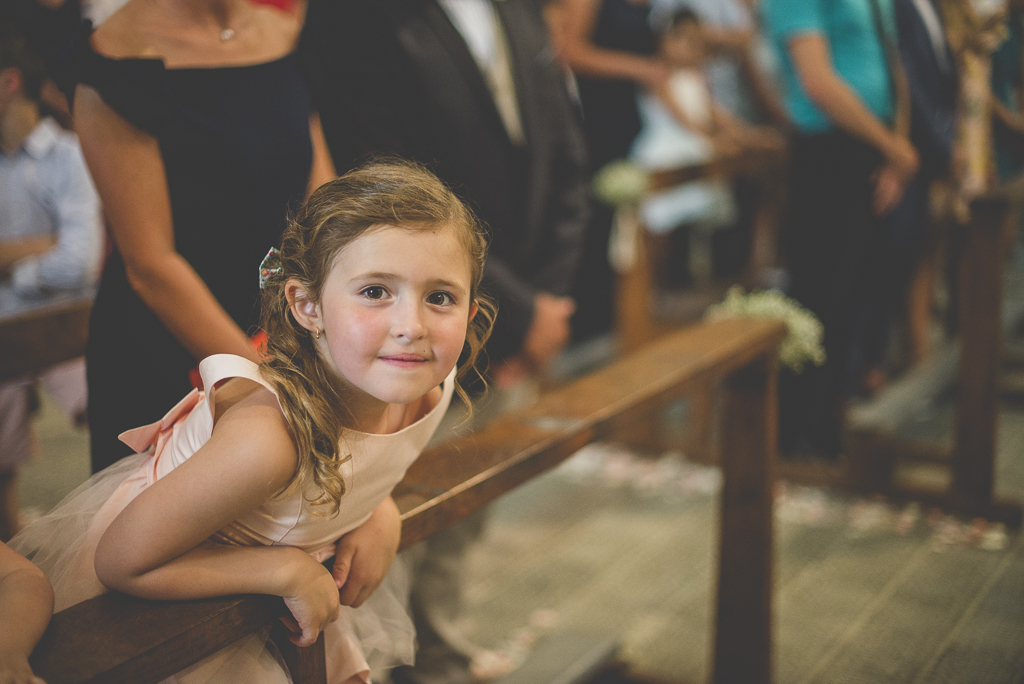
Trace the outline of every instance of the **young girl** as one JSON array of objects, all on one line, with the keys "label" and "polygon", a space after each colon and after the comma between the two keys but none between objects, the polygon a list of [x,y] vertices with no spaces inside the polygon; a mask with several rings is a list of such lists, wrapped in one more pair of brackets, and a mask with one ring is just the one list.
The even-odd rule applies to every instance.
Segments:
[{"label": "young girl", "polygon": [[[386,666],[411,661],[413,632],[401,590],[392,580],[367,600],[393,560],[400,534],[398,511],[389,495],[436,428],[457,386],[455,363],[466,349],[465,374],[489,333],[493,310],[478,294],[486,241],[474,217],[436,177],[414,164],[369,164],[317,189],[285,232],[278,261],[270,254],[262,267],[267,358],[259,366],[241,357],[215,354],[200,364],[206,394],[194,390],[157,423],[124,433],[122,439],[141,453],[94,476],[52,512],[13,540],[16,548],[39,564],[54,584],[58,610],[110,588],[144,598],[185,599],[245,593],[282,595],[290,611],[294,643],[309,646],[325,628],[329,682],[368,682],[370,653]],[[181,682],[286,682],[287,676],[266,651],[264,635],[231,646],[177,675]],[[334,577],[319,562],[335,554]]]},{"label": "young girl", "polygon": [[[778,137],[761,128],[750,126],[732,115],[714,100],[702,69],[707,53],[702,27],[693,11],[683,9],[673,14],[659,40],[659,56],[670,66],[670,77],[660,85],[638,95],[638,107],[644,127],[634,142],[630,156],[643,167],[654,170],[671,168],[708,161],[717,155],[736,153],[744,149],[777,147],[780,143]],[[736,219],[736,206],[730,188],[722,180],[701,180],[649,196],[642,206],[644,224],[655,235],[665,234],[684,224],[694,225],[707,231],[730,224]]]}]

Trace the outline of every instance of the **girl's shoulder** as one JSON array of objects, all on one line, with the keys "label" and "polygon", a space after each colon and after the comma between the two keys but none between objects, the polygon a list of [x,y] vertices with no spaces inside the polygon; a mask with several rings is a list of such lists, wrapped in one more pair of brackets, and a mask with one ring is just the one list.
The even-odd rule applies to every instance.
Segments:
[{"label": "girl's shoulder", "polygon": [[279,481],[282,485],[290,479],[297,465],[298,455],[292,436],[276,395],[266,385],[247,377],[234,377],[215,388],[210,395],[213,426],[209,444],[228,445],[231,451],[241,451],[247,453],[246,460],[252,468],[258,464],[262,475]]}]

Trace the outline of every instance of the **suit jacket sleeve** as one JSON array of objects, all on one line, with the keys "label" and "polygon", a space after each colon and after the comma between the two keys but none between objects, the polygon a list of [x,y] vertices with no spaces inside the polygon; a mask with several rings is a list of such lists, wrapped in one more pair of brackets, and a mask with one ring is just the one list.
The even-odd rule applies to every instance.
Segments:
[{"label": "suit jacket sleeve", "polygon": [[910,89],[912,137],[929,164],[947,169],[950,161],[955,134],[955,111],[956,83],[955,76],[944,74],[939,71],[930,38],[918,13],[911,0],[897,0],[894,4],[901,56]]}]

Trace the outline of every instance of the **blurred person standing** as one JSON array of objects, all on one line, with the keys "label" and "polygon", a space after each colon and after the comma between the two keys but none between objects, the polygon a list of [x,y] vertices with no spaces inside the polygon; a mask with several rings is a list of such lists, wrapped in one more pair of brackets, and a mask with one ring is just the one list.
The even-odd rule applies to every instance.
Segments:
[{"label": "blurred person standing", "polygon": [[1003,181],[1024,170],[1024,0],[1009,0],[1006,21],[1007,36],[992,55],[991,85],[993,114],[993,142],[997,172]]},{"label": "blurred person standing", "polygon": [[[28,39],[10,25],[0,26],[0,273],[18,297],[29,299],[57,290],[91,290],[99,275],[103,244],[103,231],[99,200],[74,134],[62,129],[52,118],[41,117],[40,95],[45,76],[44,59],[30,47]],[[32,384],[35,378],[24,378],[0,384],[0,539],[5,540],[17,531],[19,510],[15,486],[16,467],[32,456],[34,441],[31,424]],[[58,365],[43,374],[44,382],[62,408],[75,420],[85,417],[85,365],[81,359]]]},{"label": "blurred person standing", "polygon": [[[489,228],[491,237],[481,288],[498,301],[496,325],[486,349],[491,364],[492,391],[474,399],[473,428],[506,409],[529,400],[538,375],[568,343],[574,303],[569,296],[585,228],[587,197],[584,145],[576,107],[568,91],[564,71],[551,46],[539,3],[529,0],[353,0],[344,2],[324,0],[311,4],[304,37],[305,61],[330,150],[340,169],[348,169],[371,155],[394,154],[425,163],[463,199]],[[473,681],[469,666],[477,649],[463,637],[457,625],[461,600],[461,571],[468,546],[479,536],[487,520],[485,508],[406,553],[414,573],[411,603],[419,641],[415,669],[403,668],[392,675],[396,682],[453,684]]]},{"label": "blurred person standing", "polygon": [[934,286],[935,248],[938,237],[932,215],[931,193],[934,183],[950,178],[956,129],[956,113],[959,84],[956,62],[947,40],[941,5],[933,0],[894,0],[894,5],[900,55],[907,77],[911,113],[910,140],[920,155],[921,169],[908,180],[900,201],[886,217],[887,226],[882,247],[879,273],[872,279],[873,301],[869,308],[862,349],[858,349],[853,360],[860,384],[869,395],[877,392],[886,382],[885,358],[894,322],[902,321],[906,335],[909,363],[919,363],[928,357],[930,345],[931,295]]},{"label": "blurred person standing", "polygon": [[[259,320],[259,286],[252,274],[270,246],[278,244],[289,211],[306,193],[334,175],[295,49],[305,10],[300,1],[284,9],[246,0],[130,0],[95,29],[87,20],[60,65],[59,82],[69,97],[83,152],[102,199],[114,246],[105,266],[90,323],[88,349],[89,420],[93,470],[99,470],[132,451],[116,439],[123,430],[152,421],[192,388],[191,372],[202,358],[215,353],[233,353],[256,361],[259,357],[249,338]],[[139,377],[146,377],[148,391],[136,392]]]},{"label": "blurred person standing", "polygon": [[851,347],[857,322],[865,307],[868,281],[874,277],[878,250],[886,227],[881,217],[894,207],[919,166],[918,154],[908,139],[909,108],[896,46],[897,34],[890,0],[765,0],[763,7],[766,26],[780,51],[787,90],[786,106],[796,129],[791,142],[788,208],[782,230],[782,244],[791,280],[791,294],[823,321],[826,365],[781,379],[780,446],[786,452],[806,452],[835,460],[843,452],[842,433],[845,403],[852,392],[850,373]]},{"label": "blurred person standing", "polygon": [[[576,77],[583,116],[583,125],[591,175],[610,162],[627,157],[630,147],[642,127],[635,100],[640,88],[660,89],[669,77],[669,67],[656,56],[657,43],[649,22],[650,6],[648,0],[554,0],[551,4],[551,35],[561,57]],[[594,201],[581,258],[579,274],[573,291],[578,307],[573,323],[574,339],[584,340],[606,333],[612,328],[614,275],[607,255],[614,209]]]},{"label": "blurred person standing", "polygon": [[705,67],[714,95],[729,111],[751,123],[770,123],[783,128],[788,128],[789,120],[781,99],[781,74],[776,54],[760,29],[757,13],[756,0],[652,0],[651,23],[659,31],[673,14],[680,9],[688,9],[694,12],[705,27],[706,40],[710,54]]},{"label": "blurred person standing", "polygon": [[[652,0],[651,23],[655,30],[662,31],[672,16],[683,9],[693,12],[700,21],[708,55],[702,66],[716,100],[732,115],[747,123],[773,126],[786,131],[791,126],[781,99],[782,88],[780,67],[775,52],[761,30],[757,9],[757,0]],[[770,269],[773,265],[763,259],[764,253],[754,250],[754,244],[775,244],[775,234],[755,235],[755,230],[771,227],[757,219],[763,199],[763,183],[741,173],[731,180],[738,212],[731,224],[713,234],[712,249],[715,276],[722,279],[732,279],[749,267],[757,281],[773,285],[780,277]]]}]

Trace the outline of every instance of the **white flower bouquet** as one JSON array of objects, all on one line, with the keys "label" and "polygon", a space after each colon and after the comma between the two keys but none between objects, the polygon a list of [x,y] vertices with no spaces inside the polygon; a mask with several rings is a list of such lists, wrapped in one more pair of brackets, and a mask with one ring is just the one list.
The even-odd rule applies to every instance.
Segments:
[{"label": "white flower bouquet", "polygon": [[608,163],[595,174],[593,181],[593,192],[598,199],[607,204],[617,207],[627,204],[637,204],[648,190],[649,181],[647,172],[628,159],[619,159]]},{"label": "white flower bouquet", "polygon": [[808,362],[820,367],[825,361],[825,352],[822,345],[823,327],[815,315],[792,299],[775,290],[746,293],[737,285],[729,289],[723,301],[708,308],[705,314],[705,319],[712,320],[742,316],[780,319],[787,324],[788,334],[779,347],[779,358],[781,363],[799,374]]}]

